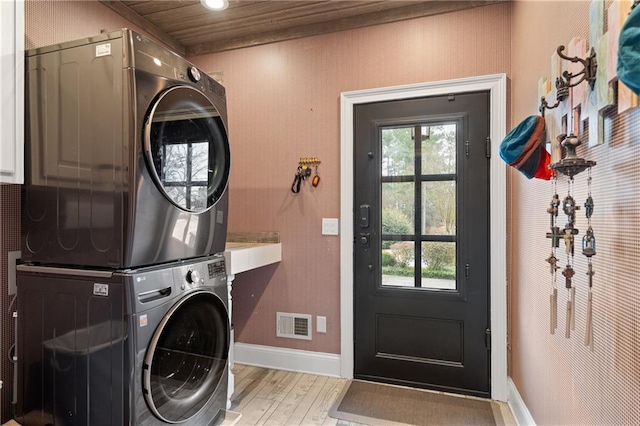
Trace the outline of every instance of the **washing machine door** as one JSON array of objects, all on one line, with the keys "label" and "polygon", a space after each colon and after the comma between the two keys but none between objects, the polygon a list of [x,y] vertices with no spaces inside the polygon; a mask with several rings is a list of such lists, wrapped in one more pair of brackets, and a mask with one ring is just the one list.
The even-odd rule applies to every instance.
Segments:
[{"label": "washing machine door", "polygon": [[226,377],[225,373],[228,359],[230,332],[227,310],[221,300],[212,293],[201,291],[187,296],[174,305],[164,317],[156,330],[146,353],[143,371],[143,394],[149,408],[160,420],[170,423],[179,423],[187,421],[199,413],[213,397],[220,383]]},{"label": "washing machine door", "polygon": [[197,213],[210,209],[223,194],[228,183],[230,167],[230,153],[226,129],[220,113],[211,100],[198,90],[190,86],[178,85],[165,90],[157,97],[149,111],[144,130],[144,142],[146,154],[153,178],[161,192],[174,204],[184,210]]}]

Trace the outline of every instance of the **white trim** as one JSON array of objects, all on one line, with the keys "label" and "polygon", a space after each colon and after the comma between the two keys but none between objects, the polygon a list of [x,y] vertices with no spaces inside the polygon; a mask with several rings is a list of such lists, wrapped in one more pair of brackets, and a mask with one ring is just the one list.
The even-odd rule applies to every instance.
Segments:
[{"label": "white trim", "polygon": [[347,92],[341,93],[341,234],[340,238],[341,260],[341,376],[347,378],[353,378],[353,210],[353,109],[356,104],[478,91],[490,91],[490,135],[492,142],[492,156],[490,162],[490,240],[491,260],[490,271],[491,317],[492,339],[491,366],[492,399],[506,402],[507,396],[507,325],[506,258],[506,168],[500,159],[498,151],[499,143],[505,136],[506,124],[506,74],[490,75],[460,79]]},{"label": "white trim", "polygon": [[532,416],[520,395],[512,379],[509,376],[508,381],[508,405],[516,421],[517,425],[522,426],[526,425],[529,426],[535,426],[536,424]]},{"label": "white trim", "polygon": [[250,365],[274,369],[299,372],[336,377],[340,377],[340,356],[335,354],[308,351],[241,343],[234,343],[234,363]]}]

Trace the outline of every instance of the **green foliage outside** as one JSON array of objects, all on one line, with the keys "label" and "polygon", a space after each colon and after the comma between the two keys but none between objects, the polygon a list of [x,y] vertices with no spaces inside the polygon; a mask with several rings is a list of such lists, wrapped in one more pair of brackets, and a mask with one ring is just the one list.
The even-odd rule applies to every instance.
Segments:
[{"label": "green foliage outside", "polygon": [[[433,269],[425,267],[426,268],[422,268],[422,272],[421,276],[424,278],[433,278],[455,280],[455,269],[451,268]],[[401,276],[405,276],[410,277],[414,276],[414,268],[412,267],[400,265],[395,265],[391,266],[382,266],[382,275]]]},{"label": "green foliage outside", "polygon": [[382,265],[383,267],[388,266],[393,266],[397,265],[397,263],[394,256],[391,252],[386,251],[382,251]]},{"label": "green foliage outside", "polygon": [[[427,266],[422,268],[421,275],[424,278],[455,279],[455,244],[442,242],[427,242],[422,244],[422,254]],[[385,275],[402,276],[414,276],[415,269],[413,265],[414,255],[414,244],[411,242],[399,242],[391,245],[389,250],[383,250],[382,255],[382,272]]]},{"label": "green foliage outside", "polygon": [[396,262],[401,265],[408,266],[412,263],[414,256],[414,245],[412,242],[408,242],[398,242],[390,245],[390,250],[393,255]]},{"label": "green foliage outside", "polygon": [[455,244],[442,242],[431,242],[422,244],[423,256],[426,264],[433,269],[441,269],[455,264]]},{"label": "green foliage outside", "polygon": [[431,278],[446,279],[455,280],[456,276],[455,275],[455,269],[451,268],[434,269],[428,268],[422,268],[422,277],[427,278]]},{"label": "green foliage outside", "polygon": [[[382,234],[393,235],[398,235],[411,234],[412,232],[411,222],[407,218],[401,211],[394,209],[384,209],[382,217]],[[389,249],[392,243],[391,241],[382,241],[382,249]]]}]

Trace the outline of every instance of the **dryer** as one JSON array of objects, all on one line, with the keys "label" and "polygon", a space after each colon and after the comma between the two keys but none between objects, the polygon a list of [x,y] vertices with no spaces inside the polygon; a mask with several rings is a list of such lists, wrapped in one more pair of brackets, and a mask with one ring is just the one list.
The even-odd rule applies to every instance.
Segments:
[{"label": "dryer", "polygon": [[175,53],[128,29],[84,39],[26,51],[25,182],[22,199],[23,259],[30,262],[121,269],[164,263],[223,252],[226,238],[228,202],[227,191],[230,166],[225,89],[219,83]]},{"label": "dryer", "polygon": [[220,255],[194,261],[122,271],[86,270],[28,265],[18,266],[18,318],[17,351],[18,387],[16,420],[23,426],[67,425],[116,426],[127,425],[154,426],[178,423],[198,426],[219,423],[224,417],[227,401],[230,330],[228,311],[228,294],[224,259]]}]

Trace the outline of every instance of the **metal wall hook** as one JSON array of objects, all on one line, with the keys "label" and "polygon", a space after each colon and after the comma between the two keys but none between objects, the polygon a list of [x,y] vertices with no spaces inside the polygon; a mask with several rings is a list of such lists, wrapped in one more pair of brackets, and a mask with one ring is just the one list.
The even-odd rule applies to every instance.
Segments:
[{"label": "metal wall hook", "polygon": [[[586,80],[593,91],[596,79],[597,66],[596,53],[592,46],[589,56],[584,59],[576,57],[569,57],[561,52],[565,50],[565,45],[560,45],[557,49],[558,56],[563,59],[575,63],[582,63],[583,69],[579,72],[574,74],[568,71],[564,71],[561,77],[557,77],[555,82],[556,90],[556,103],[550,107],[544,95],[541,99],[541,103],[539,110],[544,118],[545,110],[557,108],[569,95],[569,89],[577,85]],[[580,76],[579,80],[572,82],[572,80]]]},{"label": "metal wall hook", "polygon": [[[592,46],[589,56],[584,59],[576,57],[568,57],[562,53],[566,46],[562,45],[557,48],[557,53],[561,58],[575,63],[579,62],[583,65],[583,69],[579,72],[575,74],[565,71],[563,72],[563,76],[567,82],[567,88],[573,87],[579,84],[586,79],[592,91],[596,82],[597,63],[595,50]],[[583,76],[577,81],[572,83],[571,80],[579,76]]]},{"label": "metal wall hook", "polygon": [[564,80],[563,77],[557,77],[555,82],[556,90],[556,103],[550,107],[545,97],[541,97],[541,104],[539,108],[540,113],[544,118],[545,110],[557,108],[563,100],[564,101],[568,96],[569,94],[569,87],[567,81]]},{"label": "metal wall hook", "polygon": [[302,166],[316,166],[320,164],[322,162],[316,157],[301,157],[299,160],[299,165]]}]

